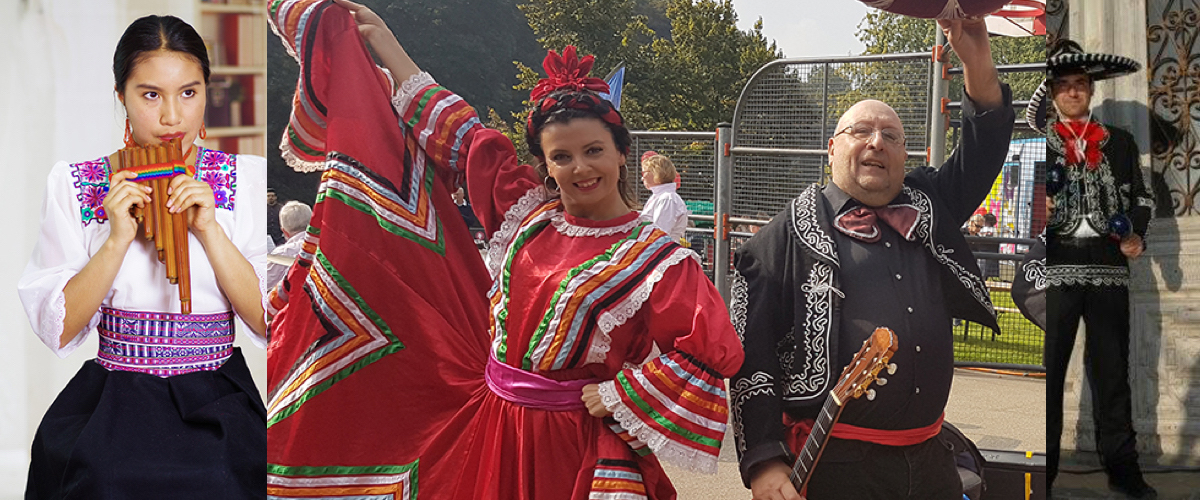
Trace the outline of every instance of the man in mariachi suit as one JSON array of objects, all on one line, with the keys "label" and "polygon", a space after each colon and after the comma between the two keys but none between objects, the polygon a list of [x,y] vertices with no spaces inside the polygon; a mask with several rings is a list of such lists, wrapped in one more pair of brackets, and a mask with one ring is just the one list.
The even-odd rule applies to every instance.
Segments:
[{"label": "man in mariachi suit", "polygon": [[903,126],[894,110],[880,101],[862,101],[845,112],[828,144],[833,183],[810,186],[737,252],[731,314],[742,335],[747,357],[740,372],[731,380],[734,426],[743,480],[758,500],[794,500],[801,497],[789,482],[790,465],[806,434],[803,423],[815,417],[842,370],[877,326],[892,328],[900,342],[892,361],[899,369],[875,387],[876,398],[848,404],[806,489],[810,499],[962,499],[962,488],[951,452],[938,438],[953,374],[952,318],[962,318],[998,329],[993,307],[973,255],[959,229],[986,197],[1005,160],[1015,116],[1008,87],[999,83],[982,20],[938,21],[963,63],[967,96],[963,104],[962,144],[941,168],[923,167],[906,174]]},{"label": "man in mariachi suit", "polygon": [[[1097,447],[1109,478],[1110,487],[1133,498],[1156,498],[1156,492],[1144,482],[1137,460],[1136,438],[1132,425],[1131,394],[1128,378],[1129,332],[1128,259],[1138,257],[1144,249],[1144,238],[1153,205],[1141,176],[1136,145],[1130,133],[1092,119],[1090,105],[1095,81],[1136,72],[1140,67],[1134,60],[1114,55],[1084,53],[1077,43],[1064,39],[1052,49],[1047,63],[1049,76],[1032,98],[1026,117],[1034,127],[1047,132],[1048,186],[1053,210],[1048,222],[1045,279],[1048,286],[1045,355],[1047,378],[1048,485],[1052,485],[1057,472],[1063,417],[1063,383],[1081,318],[1087,326],[1085,363],[1092,392]],[[1051,102],[1056,113],[1047,119]]]}]

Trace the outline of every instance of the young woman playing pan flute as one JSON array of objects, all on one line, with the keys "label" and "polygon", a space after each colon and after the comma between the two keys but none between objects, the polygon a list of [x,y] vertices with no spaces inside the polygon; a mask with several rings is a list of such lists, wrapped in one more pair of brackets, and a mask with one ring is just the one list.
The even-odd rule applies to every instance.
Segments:
[{"label": "young woman playing pan flute", "polygon": [[192,145],[201,136],[210,66],[204,42],[191,26],[172,16],[148,16],[132,22],[118,43],[113,64],[116,93],[127,114],[126,146],[149,146],[181,137],[188,174],[170,178],[166,204],[170,212],[184,214],[190,256],[191,314],[181,314],[179,290],[168,282],[153,243],[143,239],[132,209],[146,207],[151,193],[131,172],[113,172],[109,159],[56,164],[49,175],[39,240],[18,287],[33,330],[58,356],[66,357],[95,332],[100,338],[98,357],[86,363],[53,403],[34,436],[26,499],[59,498],[117,499],[134,498],[262,498],[265,491],[265,410],[240,351],[232,346],[235,319],[243,321],[256,344],[265,345],[262,298],[265,261],[265,160],[260,157],[228,154]]}]

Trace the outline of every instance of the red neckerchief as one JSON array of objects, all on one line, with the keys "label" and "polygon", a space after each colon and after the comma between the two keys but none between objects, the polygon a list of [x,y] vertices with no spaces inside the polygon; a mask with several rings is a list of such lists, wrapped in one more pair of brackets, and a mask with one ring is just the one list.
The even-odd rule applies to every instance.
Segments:
[{"label": "red neckerchief", "polygon": [[[1063,142],[1068,167],[1086,163],[1086,169],[1095,171],[1099,167],[1101,156],[1100,145],[1107,136],[1105,128],[1090,121],[1084,122],[1074,122],[1070,123],[1059,121],[1055,123],[1054,129]],[[1082,152],[1079,146],[1080,141],[1084,144]]]}]

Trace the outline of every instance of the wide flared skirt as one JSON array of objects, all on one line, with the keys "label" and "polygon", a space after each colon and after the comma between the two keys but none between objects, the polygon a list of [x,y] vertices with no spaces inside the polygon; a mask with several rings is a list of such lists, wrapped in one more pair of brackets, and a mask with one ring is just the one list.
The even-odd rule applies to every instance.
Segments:
[{"label": "wide flared skirt", "polygon": [[[611,430],[612,420],[593,417],[584,409],[568,411],[548,411],[524,407],[499,397],[484,385],[429,444],[423,457],[422,495],[428,491],[433,499],[524,500],[587,500],[595,487],[611,482],[609,470],[625,477],[640,477],[640,485],[627,481],[623,485],[652,500],[676,499],[676,492],[653,454],[640,457]],[[635,494],[618,498],[640,498]]]},{"label": "wide flared skirt", "polygon": [[134,372],[106,370],[93,360],[86,363],[54,401],[40,424],[33,443],[26,495],[27,500],[55,499],[266,499],[266,411],[241,352],[238,348],[218,370],[196,372],[165,378]]}]

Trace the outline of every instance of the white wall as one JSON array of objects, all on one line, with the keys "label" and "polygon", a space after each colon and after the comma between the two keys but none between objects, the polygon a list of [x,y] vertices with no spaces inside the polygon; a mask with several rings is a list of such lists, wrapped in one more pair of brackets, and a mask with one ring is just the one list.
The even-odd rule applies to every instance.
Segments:
[{"label": "white wall", "polygon": [[[4,345],[0,373],[0,500],[19,498],[24,488],[29,449],[38,423],[51,402],[84,362],[95,357],[97,343],[94,337],[66,359],[60,360],[33,335],[16,293],[16,284],[36,241],[46,176],[56,160],[82,161],[108,154],[121,147],[124,115],[113,92],[112,55],[122,31],[134,19],[149,14],[172,14],[191,22],[196,18],[195,0],[0,0],[0,148],[8,162],[3,168],[5,184],[5,237],[0,253],[0,307],[0,345]],[[260,391],[265,387],[266,352],[238,338]]]}]

